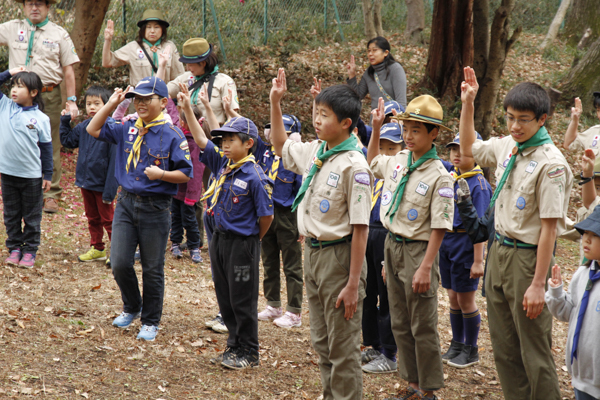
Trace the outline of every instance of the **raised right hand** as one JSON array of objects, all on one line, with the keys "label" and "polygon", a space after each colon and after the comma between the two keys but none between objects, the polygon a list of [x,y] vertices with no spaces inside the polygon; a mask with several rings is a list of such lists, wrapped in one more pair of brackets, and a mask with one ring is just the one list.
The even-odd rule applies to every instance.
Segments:
[{"label": "raised right hand", "polygon": [[272,79],[272,87],[270,93],[270,99],[272,103],[280,102],[284,95],[287,90],[287,86],[285,72],[284,68],[279,68],[278,71],[277,77]]},{"label": "raised right hand", "polygon": [[179,83],[180,92],[177,95],[178,104],[183,108],[189,107],[191,105],[190,94],[188,88],[185,84],[181,83]]},{"label": "raised right hand", "polygon": [[591,149],[586,149],[582,157],[581,164],[582,169],[583,177],[588,178],[594,176],[595,152]]},{"label": "raised right hand", "polygon": [[355,59],[353,55],[351,55],[350,60],[346,66],[348,75],[350,79],[354,78],[356,75],[356,66]]},{"label": "raised right hand", "polygon": [[575,119],[579,119],[580,115],[581,117],[582,109],[582,105],[581,101],[579,97],[576,97],[575,100],[575,107],[572,107],[571,112],[571,118]]},{"label": "raised right hand", "polygon": [[114,23],[113,21],[109,19],[107,22],[107,25],[104,31],[104,39],[107,40],[112,40],[112,39],[114,35]]},{"label": "raised right hand", "polygon": [[322,88],[322,80],[320,79],[316,80],[318,79],[315,77],[313,77],[314,83],[311,87],[310,92],[313,99],[315,99],[317,95],[321,92]]},{"label": "raised right hand", "polygon": [[125,90],[124,90],[120,88],[115,88],[114,92],[109,99],[108,103],[113,106],[116,106],[122,102],[125,98],[125,94],[129,91],[130,87],[129,85]]},{"label": "raised right hand", "polygon": [[463,103],[474,103],[479,87],[475,74],[474,70],[470,67],[464,67],[464,76],[465,80],[461,84],[461,99]]},{"label": "raised right hand", "polygon": [[562,279],[560,267],[556,264],[555,264],[552,269],[552,275],[550,279],[549,277],[548,284],[551,288],[556,288],[562,285]]},{"label": "raised right hand", "polygon": [[378,107],[377,108],[372,110],[371,112],[372,116],[372,128],[375,129],[381,129],[383,122],[385,119],[385,112],[384,101],[382,97],[379,97],[378,103]]}]

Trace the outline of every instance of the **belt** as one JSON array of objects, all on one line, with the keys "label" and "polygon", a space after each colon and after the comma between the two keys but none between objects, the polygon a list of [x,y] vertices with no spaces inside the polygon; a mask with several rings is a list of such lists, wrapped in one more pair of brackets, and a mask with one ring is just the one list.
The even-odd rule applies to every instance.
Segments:
[{"label": "belt", "polygon": [[539,246],[526,243],[519,240],[513,239],[503,235],[496,233],[495,236],[496,240],[500,245],[509,247],[513,247],[516,249],[537,249],[537,247]]},{"label": "belt", "polygon": [[47,86],[43,86],[41,91],[42,93],[47,92],[52,92],[55,87],[59,85],[49,85]]},{"label": "belt", "polygon": [[450,231],[446,232],[449,233],[467,233],[466,229],[458,228],[460,229],[454,229]]},{"label": "belt", "polygon": [[398,242],[408,243],[415,242],[423,242],[423,240],[419,240],[409,239],[399,235],[393,234],[395,233],[390,232],[389,235],[391,238]]},{"label": "belt", "polygon": [[148,200],[150,199],[163,200],[172,198],[173,196],[168,195],[164,194],[144,195],[144,196],[133,193],[128,191],[122,188],[121,193],[123,197],[129,197],[134,198],[140,200]]},{"label": "belt", "polygon": [[309,243],[312,248],[321,248],[321,249],[339,244],[344,243],[350,243],[352,239],[352,235],[349,235],[345,237],[340,239],[329,241],[320,241],[316,239],[312,238],[306,240],[306,241],[308,245]]}]

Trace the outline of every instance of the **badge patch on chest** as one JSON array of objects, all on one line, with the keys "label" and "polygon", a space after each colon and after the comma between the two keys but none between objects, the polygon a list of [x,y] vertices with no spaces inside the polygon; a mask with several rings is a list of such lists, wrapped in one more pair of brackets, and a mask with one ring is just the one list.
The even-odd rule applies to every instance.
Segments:
[{"label": "badge patch on chest", "polygon": [[239,198],[236,196],[235,195],[232,199],[232,201],[234,204],[238,204],[239,202]]},{"label": "badge patch on chest", "polygon": [[37,120],[35,118],[31,118],[29,122],[32,124],[35,124],[33,125],[37,124]]},{"label": "badge patch on chest", "polygon": [[526,202],[524,198],[523,197],[519,197],[516,202],[516,207],[521,210],[525,208],[526,204]]},{"label": "badge patch on chest", "polygon": [[505,169],[507,166],[509,161],[512,156],[512,152],[508,154],[506,159],[504,161],[502,165]]},{"label": "badge patch on chest", "polygon": [[241,180],[236,178],[233,184],[233,185],[242,189],[246,189],[247,187],[247,182]]},{"label": "badge patch on chest", "polygon": [[600,138],[600,136],[599,135],[595,135],[591,144],[591,147],[596,147],[598,143],[598,141]]},{"label": "badge patch on chest", "polygon": [[418,213],[416,209],[410,209],[407,214],[407,218],[411,221],[413,221],[418,217]]},{"label": "badge patch on chest", "polygon": [[420,181],[415,191],[419,194],[423,196],[425,196],[426,195],[429,188],[429,185],[426,184],[421,181]]},{"label": "badge patch on chest", "polygon": [[322,213],[326,213],[329,209],[330,208],[330,204],[329,201],[324,199],[320,203],[319,208]]},{"label": "badge patch on chest", "polygon": [[144,58],[144,53],[142,49],[138,49],[137,52],[138,53],[138,57],[140,60]]},{"label": "badge patch on chest", "polygon": [[534,171],[538,164],[536,161],[530,161],[530,162],[525,170],[526,173],[530,173],[530,175]]},{"label": "badge patch on chest", "polygon": [[25,33],[25,31],[23,30],[18,30],[18,38],[20,42],[24,41]]},{"label": "badge patch on chest", "polygon": [[156,166],[160,166],[161,165],[161,161],[157,159],[154,161],[154,163]]},{"label": "badge patch on chest", "polygon": [[386,206],[390,203],[392,199],[392,195],[391,191],[386,191],[384,194],[383,192],[381,204],[385,206]]},{"label": "badge patch on chest", "polygon": [[337,188],[339,181],[340,177],[341,176],[337,174],[332,172],[329,175],[327,182],[327,185]]}]

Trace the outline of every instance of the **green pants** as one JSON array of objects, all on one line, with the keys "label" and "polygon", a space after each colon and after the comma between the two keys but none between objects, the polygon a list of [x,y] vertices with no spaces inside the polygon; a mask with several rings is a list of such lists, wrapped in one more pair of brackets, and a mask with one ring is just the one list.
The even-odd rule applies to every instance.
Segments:
[{"label": "green pants", "polygon": [[51,185],[51,189],[46,193],[44,193],[44,198],[51,198],[58,199],[62,193],[62,189],[60,186],[60,182],[62,174],[62,167],[60,149],[61,151],[60,132],[59,133],[61,112],[63,108],[60,86],[56,86],[51,92],[46,92],[42,93],[42,97],[44,104],[44,113],[49,117],[51,126],[51,131],[53,150],[53,172]]},{"label": "green pants", "polygon": [[444,382],[442,362],[438,331],[438,299],[437,294],[440,278],[438,260],[437,255],[432,267],[430,277],[431,281],[430,288],[427,292],[419,294],[414,292],[412,286],[413,277],[424,258],[428,243],[423,241],[402,243],[387,235],[385,243],[384,260],[386,275],[386,281],[392,330],[398,349],[398,369],[400,377],[406,381],[418,383],[422,390],[438,390],[444,386]]},{"label": "green pants", "polygon": [[267,300],[267,305],[274,307],[281,307],[280,258],[280,252],[283,263],[283,270],[286,278],[287,294],[287,311],[299,314],[301,310],[303,288],[302,265],[302,250],[301,245],[298,241],[299,236],[296,212],[292,212],[290,208],[275,207],[274,214],[274,219],[269,229],[263,238],[261,248],[262,261],[264,269],[264,278],[263,282],[264,294]]},{"label": "green pants", "polygon": [[[490,251],[485,285],[489,328],[495,361],[505,399],[509,400],[559,400],[561,397],[555,365],[551,350],[552,343],[552,316],[545,304],[541,315],[534,319],[528,318],[522,304],[524,295],[533,280],[537,258],[535,249],[517,249],[513,247],[503,246],[494,241]],[[551,265],[555,264],[553,259]]]},{"label": "green pants", "polygon": [[308,239],[305,246],[305,259],[304,276],[309,309],[311,338],[314,350],[319,356],[319,365],[323,390],[323,400],[362,400],[362,379],[360,342],[361,338],[362,301],[365,297],[367,266],[364,258],[359,286],[357,311],[349,321],[344,318],[345,308],[343,301],[339,308],[335,308],[338,295],[348,282],[350,265],[351,243],[344,243],[323,248],[312,248]]}]

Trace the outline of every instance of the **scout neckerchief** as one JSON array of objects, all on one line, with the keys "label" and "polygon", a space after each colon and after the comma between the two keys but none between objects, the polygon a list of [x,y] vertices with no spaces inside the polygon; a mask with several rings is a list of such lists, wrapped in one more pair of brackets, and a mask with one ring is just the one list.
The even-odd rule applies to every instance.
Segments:
[{"label": "scout neckerchief", "polygon": [[274,183],[278,174],[278,170],[280,163],[280,159],[279,157],[275,155],[275,150],[273,145],[271,149],[273,156],[274,154],[274,159],[271,167],[268,174],[269,178],[273,180]]},{"label": "scout neckerchief", "polygon": [[591,290],[595,282],[600,279],[600,270],[596,269],[591,269],[597,265],[595,261],[592,261],[592,265],[590,265],[589,274],[589,279],[587,284],[580,304],[580,308],[578,314],[573,340],[571,355],[571,365],[573,362],[574,358],[577,358],[578,342],[583,321],[587,308],[589,302],[589,298]]},{"label": "scout neckerchief", "polygon": [[417,160],[417,161],[413,163],[412,151],[409,151],[406,170],[404,169],[402,178],[395,190],[392,198],[391,205],[386,214],[386,216],[390,215],[390,224],[397,211],[403,196],[405,190],[406,184],[409,180],[410,174],[429,159],[439,159],[435,145],[433,145],[431,149]]},{"label": "scout neckerchief", "polygon": [[[30,39],[29,37],[26,59],[26,66],[29,66],[33,57],[32,54],[31,56],[34,40],[34,36],[36,29],[32,29],[30,35]],[[40,28],[45,26],[49,21],[48,17],[46,17],[46,19],[40,23],[36,24],[34,24],[27,18],[26,20],[32,28],[33,27]]]},{"label": "scout neckerchief", "polygon": [[501,191],[515,163],[517,153],[522,153],[523,150],[532,147],[540,146],[544,144],[553,144],[552,140],[544,126],[542,126],[536,133],[536,134],[526,141],[522,143],[517,143],[514,149],[503,174],[492,197],[489,207],[494,207],[495,202]]},{"label": "scout neckerchief", "polygon": [[478,175],[482,175],[483,177],[483,171],[477,164],[473,169],[469,171],[459,175],[456,171],[457,171],[461,172],[457,169],[449,174],[455,179],[453,180],[457,181],[460,179],[465,179]]},{"label": "scout neckerchief", "polygon": [[377,201],[381,194],[384,182],[384,179],[379,179],[373,189],[372,194],[372,205],[371,210],[373,210],[377,202]]},{"label": "scout neckerchief", "polygon": [[360,151],[357,144],[357,139],[355,135],[351,134],[350,137],[340,144],[325,152],[326,142],[322,143],[317,152],[312,165],[308,174],[301,186],[296,196],[292,205],[292,211],[295,211],[302,200],[314,176],[328,158],[338,153],[349,151]]},{"label": "scout neckerchief", "polygon": [[[217,64],[212,72],[206,73],[201,76],[194,76],[195,82],[189,89],[192,93],[191,100],[192,104],[197,104],[197,100],[200,89],[204,83],[219,72],[219,68]],[[208,94],[209,102],[211,98],[212,86],[209,82]]]},{"label": "scout neckerchief", "polygon": [[377,85],[379,89],[383,95],[386,99],[386,101],[394,101],[394,99],[386,92],[381,84],[377,73],[375,71],[374,74],[374,78]]},{"label": "scout neckerchief", "polygon": [[131,151],[128,157],[126,165],[126,171],[128,174],[130,165],[133,161],[133,169],[135,170],[139,161],[140,157],[140,153],[143,137],[148,131],[152,127],[162,125],[167,123],[164,116],[162,111],[156,118],[149,123],[145,125],[144,124],[141,118],[138,118],[135,124],[135,127],[138,128],[138,134]]},{"label": "scout neckerchief", "polygon": [[214,191],[214,198],[213,196],[214,202],[207,210],[209,213],[217,202],[222,186],[225,181],[227,175],[234,170],[242,166],[247,162],[255,163],[255,158],[252,153],[241,160],[232,164],[232,159],[228,160],[227,166],[226,167],[225,172],[221,172],[220,175],[216,181],[216,185]]},{"label": "scout neckerchief", "polygon": [[211,180],[211,182],[206,190],[204,194],[200,200],[203,201],[209,199],[214,193],[214,192],[216,185],[216,179],[213,177]]},{"label": "scout neckerchief", "polygon": [[[153,53],[152,55],[153,57],[153,61],[149,60],[151,64],[152,68],[152,77],[157,72],[158,68],[158,53],[157,55],[158,50],[157,46],[161,44],[162,38],[158,38],[160,39],[153,44],[147,40],[143,38],[143,43],[147,44],[150,49]],[[145,49],[142,44],[142,49],[144,52],[147,58],[149,58],[147,53]]]}]

